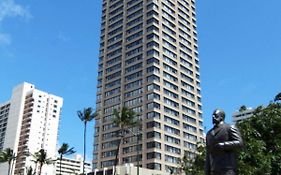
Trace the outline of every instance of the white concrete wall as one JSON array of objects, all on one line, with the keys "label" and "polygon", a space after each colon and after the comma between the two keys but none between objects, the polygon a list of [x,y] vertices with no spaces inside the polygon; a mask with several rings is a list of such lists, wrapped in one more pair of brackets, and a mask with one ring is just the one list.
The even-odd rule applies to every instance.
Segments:
[{"label": "white concrete wall", "polygon": [[[8,119],[7,127],[4,144],[4,149],[7,148],[12,148],[16,155],[17,151],[18,144],[20,132],[22,119],[24,107],[25,98],[26,94],[27,93],[34,89],[33,85],[27,83],[23,83],[15,87],[13,90],[12,96],[10,102],[11,104]],[[8,164],[1,164],[0,167],[0,172],[7,172]]]}]

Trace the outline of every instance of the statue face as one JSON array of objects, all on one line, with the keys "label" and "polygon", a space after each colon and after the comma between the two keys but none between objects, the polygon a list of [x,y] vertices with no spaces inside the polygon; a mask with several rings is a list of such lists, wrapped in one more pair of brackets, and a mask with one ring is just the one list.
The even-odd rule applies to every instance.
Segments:
[{"label": "statue face", "polygon": [[220,124],[223,120],[224,122],[225,115],[224,111],[219,109],[216,109],[213,113],[212,118],[213,124],[216,125]]},{"label": "statue face", "polygon": [[212,116],[212,120],[214,125],[218,125],[222,120],[223,122],[223,119],[221,115],[214,113]]}]

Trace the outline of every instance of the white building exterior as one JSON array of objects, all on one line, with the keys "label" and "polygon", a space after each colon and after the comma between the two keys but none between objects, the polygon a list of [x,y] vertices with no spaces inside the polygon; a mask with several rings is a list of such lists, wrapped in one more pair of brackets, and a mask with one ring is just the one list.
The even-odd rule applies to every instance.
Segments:
[{"label": "white building exterior", "polygon": [[[75,175],[79,174],[83,172],[83,159],[81,155],[75,155],[74,159],[72,158],[63,158],[61,164],[61,175]],[[90,162],[85,162],[85,172],[87,173],[92,172],[92,167]],[[60,162],[59,159],[56,163],[56,175],[60,175]]]},{"label": "white building exterior", "polygon": [[[140,167],[139,170],[138,169],[137,167],[130,163],[129,163],[119,166],[116,167],[116,175],[137,175],[137,172],[139,171],[139,175],[170,175],[170,173],[166,172],[161,172],[163,171],[149,169]],[[98,170],[100,169],[95,169],[94,172],[91,173],[91,175],[110,175],[114,174],[114,168],[103,167],[105,168]]]},{"label": "white building exterior", "polygon": [[235,123],[236,123],[245,119],[250,118],[253,114],[255,110],[256,109],[250,108],[245,109],[247,110],[241,111],[237,111],[233,113],[232,117],[232,121]]},{"label": "white building exterior", "polygon": [[[0,149],[11,148],[18,157],[15,161],[11,171],[13,175],[26,174],[26,168],[31,166],[34,170],[36,165],[32,161],[32,156],[28,156],[29,153],[33,154],[43,148],[47,153],[47,157],[52,158],[56,158],[56,150],[57,140],[59,121],[63,99],[60,97],[35,89],[34,85],[28,83],[24,83],[15,87],[13,90],[11,99],[0,106],[0,127],[1,131],[0,140]],[[53,175],[55,171],[54,165],[44,165],[42,171],[42,175]],[[8,164],[0,164],[0,172],[7,172]]]}]

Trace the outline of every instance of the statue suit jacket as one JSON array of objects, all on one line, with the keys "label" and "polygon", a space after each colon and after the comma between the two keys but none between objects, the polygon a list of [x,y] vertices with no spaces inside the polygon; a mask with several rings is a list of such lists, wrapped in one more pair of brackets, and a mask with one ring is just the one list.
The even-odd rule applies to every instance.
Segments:
[{"label": "statue suit jacket", "polygon": [[207,133],[206,138],[206,162],[205,167],[206,175],[212,174],[210,173],[213,172],[221,172],[227,170],[233,169],[233,170],[237,169],[236,160],[236,149],[242,147],[243,143],[239,132],[237,128],[224,123],[223,123],[213,128]]}]

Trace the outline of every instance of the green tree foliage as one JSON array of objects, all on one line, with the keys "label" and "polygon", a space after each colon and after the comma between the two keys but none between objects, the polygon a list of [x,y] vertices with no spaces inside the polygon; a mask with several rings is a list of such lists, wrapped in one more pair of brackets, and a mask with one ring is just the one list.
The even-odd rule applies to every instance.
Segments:
[{"label": "green tree foliage", "polygon": [[205,168],[205,162],[206,152],[204,144],[200,143],[198,143],[197,153],[193,155],[195,155],[195,157],[192,157],[185,155],[182,160],[182,168],[186,175],[204,175],[205,173],[204,166]]},{"label": "green tree foliage", "polygon": [[242,112],[247,110],[247,107],[244,105],[243,105],[239,108],[239,112]]},{"label": "green tree foliage", "polygon": [[281,101],[281,92],[277,94],[274,99],[275,102],[280,101]]},{"label": "green tree foliage", "polygon": [[[126,107],[124,107],[119,111],[115,109],[114,108],[113,115],[114,113],[113,123],[117,126],[119,127],[119,135],[118,135],[120,138],[118,142],[118,146],[116,151],[115,164],[115,168],[118,163],[118,158],[120,146],[125,136],[125,133],[127,128],[136,126],[139,124],[137,120],[136,122],[136,114],[133,110]],[[115,170],[114,172],[116,172]]]},{"label": "green tree foliage", "polygon": [[12,164],[12,163],[16,158],[15,154],[14,154],[12,149],[8,148],[6,148],[6,149],[0,152],[0,163],[3,163],[8,162],[8,173],[6,174],[10,175],[11,171],[10,173],[12,166],[11,168]]},{"label": "green tree foliage", "polygon": [[69,148],[69,145],[67,143],[63,143],[61,147],[58,149],[58,153],[60,156],[59,160],[60,162],[59,171],[60,173],[58,174],[61,174],[61,165],[62,159],[64,155],[70,155],[75,153],[74,148],[75,147]]},{"label": "green tree foliage", "polygon": [[255,175],[253,174],[261,175],[265,174],[272,175],[278,175],[281,171],[281,103],[270,103],[266,108],[258,107],[252,117],[239,123],[237,125],[240,130],[244,143],[244,148],[241,152],[239,156],[239,174]]},{"label": "green tree foliage", "polygon": [[83,147],[84,145],[83,151],[84,149],[83,154],[83,175],[85,172],[85,159],[86,153],[85,155],[86,149],[86,134],[87,123],[91,121],[95,118],[97,117],[97,113],[95,112],[94,112],[93,108],[89,107],[88,108],[84,108],[84,110],[82,111],[77,111],[77,114],[81,121],[84,122],[84,132]]}]

